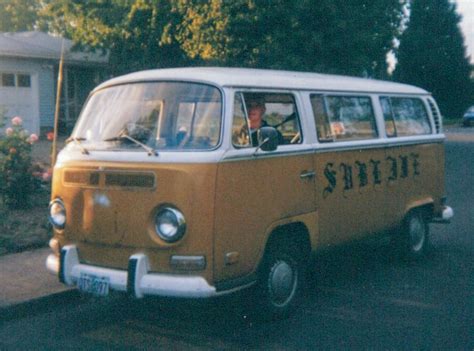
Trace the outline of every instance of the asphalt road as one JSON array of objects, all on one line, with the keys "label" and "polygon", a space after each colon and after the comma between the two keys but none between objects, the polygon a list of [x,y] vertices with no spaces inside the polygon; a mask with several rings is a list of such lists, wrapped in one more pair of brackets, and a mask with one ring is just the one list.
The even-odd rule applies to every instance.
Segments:
[{"label": "asphalt road", "polygon": [[462,138],[447,143],[447,188],[449,203],[455,211],[455,218],[450,225],[430,225],[434,249],[430,257],[421,262],[408,264],[396,261],[386,246],[378,244],[345,248],[320,257],[316,260],[302,308],[288,320],[265,323],[253,321],[235,307],[238,296],[209,301],[145,300],[128,306],[119,296],[104,300],[84,299],[57,305],[43,306],[37,310],[28,311],[19,318],[0,322],[0,349],[187,349],[299,349],[442,350],[474,350],[474,207],[472,201],[474,197],[474,138]]}]

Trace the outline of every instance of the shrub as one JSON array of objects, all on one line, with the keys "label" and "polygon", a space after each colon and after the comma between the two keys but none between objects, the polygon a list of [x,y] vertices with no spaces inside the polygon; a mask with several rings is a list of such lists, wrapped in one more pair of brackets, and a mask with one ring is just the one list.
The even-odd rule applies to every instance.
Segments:
[{"label": "shrub", "polygon": [[6,206],[11,209],[25,208],[29,206],[30,195],[34,189],[34,180],[32,174],[31,144],[38,140],[38,136],[34,134],[28,136],[26,131],[22,128],[22,119],[19,117],[14,117],[11,121],[12,127],[5,129],[5,135],[0,138],[0,192],[3,201]]}]

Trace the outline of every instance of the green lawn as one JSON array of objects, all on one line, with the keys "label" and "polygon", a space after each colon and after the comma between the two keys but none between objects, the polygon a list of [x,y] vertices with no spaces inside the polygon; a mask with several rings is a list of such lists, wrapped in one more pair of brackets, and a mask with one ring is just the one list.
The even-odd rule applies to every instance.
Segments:
[{"label": "green lawn", "polygon": [[32,205],[29,209],[13,210],[8,210],[0,201],[0,256],[9,253],[24,251],[28,249],[47,246],[50,237],[52,232],[47,218],[48,210],[48,205],[50,197],[48,190],[42,190],[32,196],[31,201]]}]

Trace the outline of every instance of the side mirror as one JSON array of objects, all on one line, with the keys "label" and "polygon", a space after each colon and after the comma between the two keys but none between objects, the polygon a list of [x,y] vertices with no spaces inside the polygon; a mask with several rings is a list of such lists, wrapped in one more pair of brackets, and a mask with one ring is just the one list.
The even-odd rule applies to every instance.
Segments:
[{"label": "side mirror", "polygon": [[258,130],[258,142],[259,146],[258,146],[257,150],[260,149],[264,151],[273,151],[277,149],[278,143],[278,133],[276,129],[272,127],[263,127]]}]

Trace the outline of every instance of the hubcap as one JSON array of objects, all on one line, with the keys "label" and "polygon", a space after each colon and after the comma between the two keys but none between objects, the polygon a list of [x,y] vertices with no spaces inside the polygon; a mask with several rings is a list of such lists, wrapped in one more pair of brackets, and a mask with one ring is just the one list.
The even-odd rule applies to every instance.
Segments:
[{"label": "hubcap", "polygon": [[410,229],[410,240],[411,248],[413,252],[417,252],[421,251],[424,245],[425,239],[425,234],[426,236],[424,224],[417,218],[413,218],[410,222],[409,231]]},{"label": "hubcap", "polygon": [[285,305],[289,303],[293,297],[296,290],[297,280],[297,272],[291,265],[284,261],[277,261],[273,266],[270,272],[268,283],[272,303],[280,307]]}]

